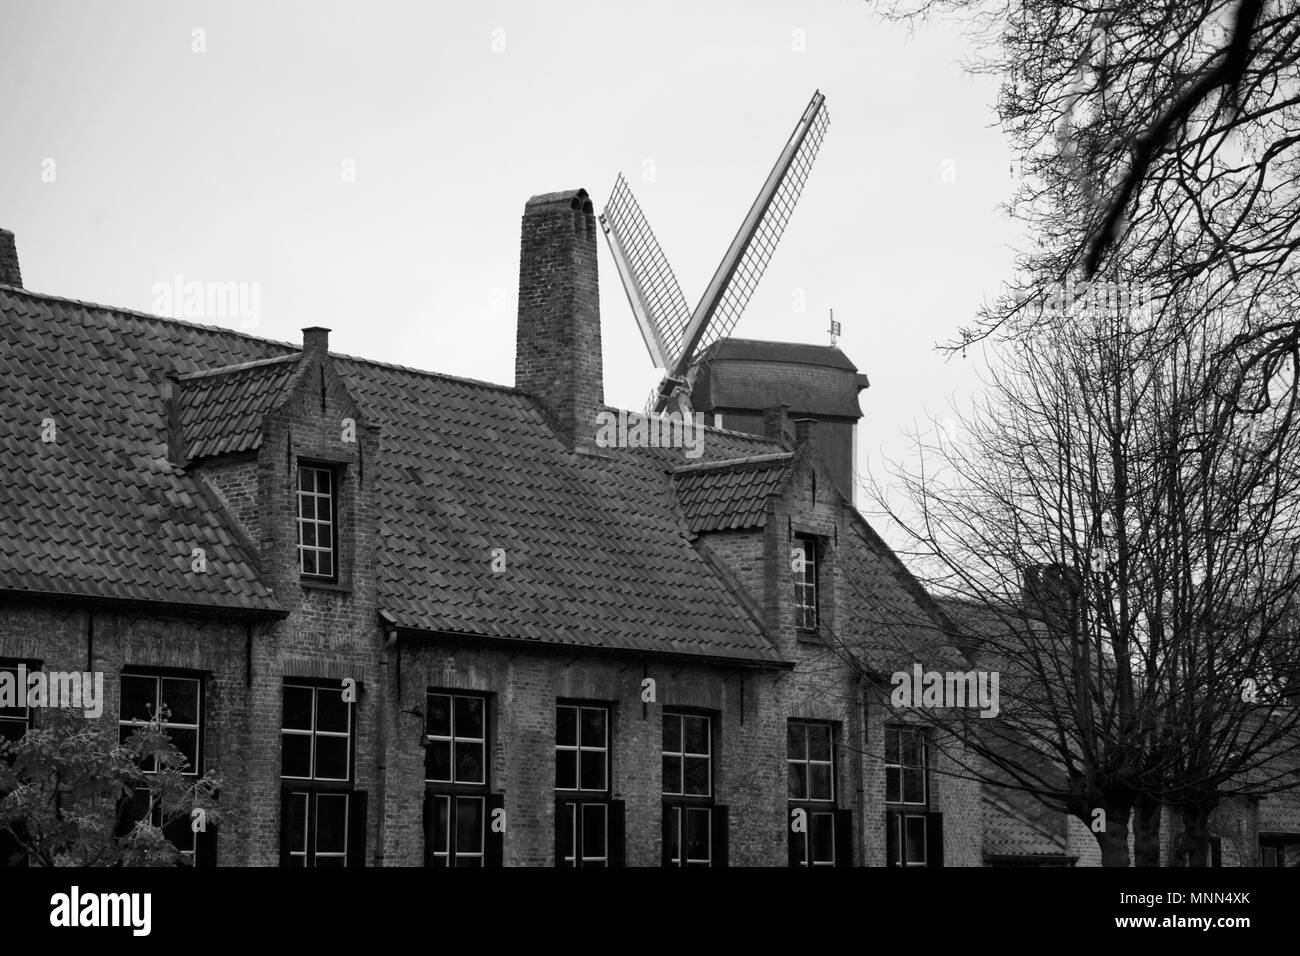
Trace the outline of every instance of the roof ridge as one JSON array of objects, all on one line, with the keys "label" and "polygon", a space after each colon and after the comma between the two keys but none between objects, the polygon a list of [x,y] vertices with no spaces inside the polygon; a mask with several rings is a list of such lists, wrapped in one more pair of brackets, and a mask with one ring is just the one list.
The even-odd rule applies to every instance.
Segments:
[{"label": "roof ridge", "polygon": [[179,380],[186,381],[226,374],[230,374],[258,367],[295,362],[300,361],[303,352],[298,352],[270,358],[250,361],[234,365],[202,370],[195,372],[178,375]]},{"label": "roof ridge", "polygon": [[794,452],[783,452],[761,455],[756,455],[733,459],[729,459],[684,465],[672,469],[674,474],[690,473],[714,469],[738,468],[747,465],[775,462],[779,460],[788,461],[794,458]]},{"label": "roof ridge", "polygon": [[205,324],[122,307],[35,291],[21,287],[11,286],[0,286],[8,292],[19,293],[32,298],[71,304],[112,313],[195,329],[232,335],[245,339],[299,350],[299,346],[288,342],[255,335],[224,326]]}]

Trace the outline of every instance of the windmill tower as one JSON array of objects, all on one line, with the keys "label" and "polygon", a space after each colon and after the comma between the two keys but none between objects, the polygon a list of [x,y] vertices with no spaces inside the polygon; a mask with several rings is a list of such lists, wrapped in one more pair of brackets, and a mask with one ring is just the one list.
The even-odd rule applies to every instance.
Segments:
[{"label": "windmill tower", "polygon": [[600,221],[638,326],[655,366],[666,370],[665,378],[648,403],[647,411],[662,412],[670,406],[688,414],[691,410],[691,387],[699,361],[712,344],[730,334],[756,288],[794,210],[830,122],[822,94],[815,92],[768,176],[695,309],[691,311],[662,250],[624,178],[620,173]]}]

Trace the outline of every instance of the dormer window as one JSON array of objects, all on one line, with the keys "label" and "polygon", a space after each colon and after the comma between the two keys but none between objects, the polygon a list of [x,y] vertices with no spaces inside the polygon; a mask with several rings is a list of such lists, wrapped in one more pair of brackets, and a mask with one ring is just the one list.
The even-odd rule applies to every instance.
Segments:
[{"label": "dormer window", "polygon": [[818,553],[817,538],[810,536],[800,535],[795,538],[794,548],[799,554],[799,559],[795,563],[795,626],[802,631],[817,631],[819,624]]},{"label": "dormer window", "polygon": [[299,466],[298,491],[298,549],[301,573],[304,577],[332,581],[337,580],[337,470],[331,467],[313,464]]}]

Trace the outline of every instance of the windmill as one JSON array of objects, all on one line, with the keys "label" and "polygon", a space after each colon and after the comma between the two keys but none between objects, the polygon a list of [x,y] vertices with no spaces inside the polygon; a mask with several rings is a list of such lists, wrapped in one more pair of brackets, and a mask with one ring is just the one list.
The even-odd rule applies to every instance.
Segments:
[{"label": "windmill", "polygon": [[617,179],[600,221],[630,304],[653,362],[668,373],[648,403],[647,411],[662,413],[671,403],[684,413],[690,413],[689,399],[692,376],[700,355],[714,342],[730,334],[763,275],[797,203],[830,121],[823,96],[819,91],[812,96],[694,311],[690,311],[672,269],[622,174]]}]

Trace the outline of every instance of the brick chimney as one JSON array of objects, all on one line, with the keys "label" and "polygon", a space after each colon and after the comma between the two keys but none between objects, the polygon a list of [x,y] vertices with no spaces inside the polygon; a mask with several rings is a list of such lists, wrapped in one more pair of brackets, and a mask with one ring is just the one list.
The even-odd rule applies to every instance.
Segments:
[{"label": "brick chimney", "polygon": [[330,329],[322,327],[308,327],[303,329],[303,353],[310,355],[325,355],[328,351],[328,340]]},{"label": "brick chimney", "polygon": [[789,404],[782,403],[763,408],[763,431],[764,437],[780,442],[789,448],[788,424]]},{"label": "brick chimney", "polygon": [[808,453],[815,456],[818,452],[817,440],[817,419],[802,418],[794,421],[796,436],[795,445],[799,448],[807,448]]},{"label": "brick chimney", "polygon": [[538,398],[552,415],[566,440],[572,444],[591,445],[595,437],[595,414],[604,407],[596,241],[597,227],[591,200],[584,189],[533,196],[526,204],[522,221],[515,387]]},{"label": "brick chimney", "polygon": [[14,233],[8,230],[0,228],[0,285],[7,285],[22,288],[22,281]]}]

